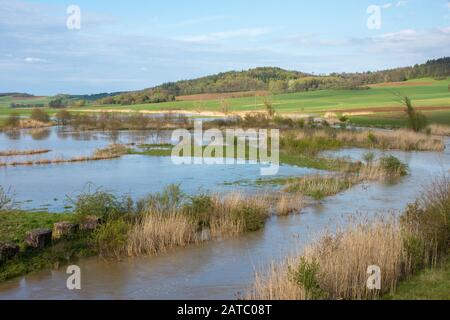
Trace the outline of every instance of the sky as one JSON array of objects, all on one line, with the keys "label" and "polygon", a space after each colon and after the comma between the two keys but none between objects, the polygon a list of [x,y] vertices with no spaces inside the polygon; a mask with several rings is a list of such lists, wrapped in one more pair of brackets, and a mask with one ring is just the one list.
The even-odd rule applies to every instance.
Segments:
[{"label": "sky", "polygon": [[242,70],[263,66],[272,66],[318,74],[345,72],[371,71],[423,63],[429,59],[450,56],[450,0],[383,0],[314,0],[229,0],[225,1],[199,0],[130,0],[126,1],[90,0],[44,0],[38,1],[0,0],[0,92],[24,92],[40,95],[50,95],[59,93],[84,94],[143,89],[166,82],[193,78],[230,70]]}]

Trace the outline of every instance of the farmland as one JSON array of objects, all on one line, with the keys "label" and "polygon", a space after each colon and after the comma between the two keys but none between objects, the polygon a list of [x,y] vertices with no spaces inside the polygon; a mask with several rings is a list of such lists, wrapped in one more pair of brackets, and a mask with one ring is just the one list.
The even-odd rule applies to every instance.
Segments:
[{"label": "farmland", "polygon": [[[225,101],[228,113],[242,113],[265,110],[264,102],[270,100],[277,113],[286,115],[291,114],[300,114],[323,115],[329,111],[337,114],[348,113],[351,121],[356,124],[370,126],[387,126],[400,127],[404,125],[404,118],[403,107],[399,101],[398,94],[410,97],[415,107],[426,114],[432,123],[450,124],[450,93],[448,88],[450,84],[450,78],[443,80],[436,80],[429,78],[424,78],[398,83],[389,83],[371,86],[370,89],[350,90],[322,90],[306,92],[274,95],[265,95],[260,92],[256,92],[250,97],[227,98],[227,95],[214,94],[182,97],[173,102],[127,105],[103,105],[89,104],[82,108],[70,108],[76,112],[97,112],[106,111],[129,112],[152,112],[183,111],[201,114],[213,113],[220,116]],[[8,106],[13,102],[20,103],[47,103],[50,98],[44,97],[31,98],[23,100],[14,100],[10,97],[0,97],[0,120],[5,119],[12,109]],[[31,109],[14,109],[14,111],[26,116],[30,114]],[[51,113],[55,113],[55,110],[47,109]]]}]

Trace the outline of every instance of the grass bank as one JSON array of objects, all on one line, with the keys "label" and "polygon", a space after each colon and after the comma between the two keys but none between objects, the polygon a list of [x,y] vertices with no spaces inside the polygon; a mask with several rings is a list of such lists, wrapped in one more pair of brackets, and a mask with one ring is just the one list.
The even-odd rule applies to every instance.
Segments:
[{"label": "grass bank", "polygon": [[[45,269],[51,269],[83,257],[98,255],[106,259],[120,259],[131,256],[156,255],[176,247],[182,247],[208,241],[236,236],[244,233],[257,231],[263,228],[268,218],[273,215],[285,215],[293,213],[299,213],[305,204],[302,197],[298,195],[276,194],[266,194],[248,195],[238,194],[216,195],[204,194],[189,196],[183,193],[178,186],[173,185],[166,188],[163,192],[149,195],[134,202],[128,196],[119,196],[100,190],[79,195],[73,202],[74,212],[69,214],[57,214],[41,212],[25,212],[12,208],[13,204],[0,188],[0,243],[11,243],[19,245],[21,249],[18,255],[8,261],[0,261],[0,281]],[[52,229],[57,222],[68,222],[82,226],[87,221],[92,221],[92,216],[101,223],[93,230],[79,229],[69,235],[59,238],[54,237],[50,246],[40,249],[31,248],[24,243],[26,232],[37,228]]]}]

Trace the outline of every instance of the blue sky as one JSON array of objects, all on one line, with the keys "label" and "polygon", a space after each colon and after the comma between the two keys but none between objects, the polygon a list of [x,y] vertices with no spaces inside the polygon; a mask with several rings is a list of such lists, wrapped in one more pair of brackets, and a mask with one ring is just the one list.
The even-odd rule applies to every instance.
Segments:
[{"label": "blue sky", "polygon": [[[319,74],[332,72],[376,70],[421,63],[429,59],[450,55],[450,2],[446,0],[410,0],[406,1],[350,0],[337,1],[327,0],[306,1],[296,0],[230,0],[226,1],[182,0],[148,1],[138,0],[118,1],[96,0],[79,0],[65,1],[57,0],[30,1],[0,0],[0,92],[18,91],[36,94],[85,93],[141,89],[165,82],[191,78],[231,70],[240,70],[260,66],[274,66]],[[69,5],[77,5],[81,10],[81,29],[69,30],[66,26],[67,15],[66,10]],[[381,29],[368,29],[367,24],[368,17],[367,8],[371,5],[379,5],[381,13]]]}]

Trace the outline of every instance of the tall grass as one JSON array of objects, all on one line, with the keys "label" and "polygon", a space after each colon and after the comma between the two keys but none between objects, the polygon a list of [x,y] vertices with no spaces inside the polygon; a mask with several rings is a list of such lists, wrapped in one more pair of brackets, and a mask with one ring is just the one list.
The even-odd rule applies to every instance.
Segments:
[{"label": "tall grass", "polygon": [[137,223],[129,231],[126,246],[126,251],[129,256],[154,255],[162,253],[171,248],[178,247],[183,247],[189,244],[199,241],[194,223],[190,220],[188,216],[180,214],[175,211],[165,213],[155,212],[148,213]]},{"label": "tall grass", "polygon": [[[266,272],[257,274],[246,298],[253,299],[361,299],[373,299],[395,290],[398,283],[422,268],[435,265],[449,254],[450,242],[450,179],[446,176],[433,184],[423,196],[414,204],[410,205],[400,219],[393,217],[385,219],[380,218],[374,221],[351,222],[345,229],[334,234],[325,234],[317,241],[306,247],[299,256],[292,256],[277,264],[275,262]],[[381,290],[368,290],[367,285],[368,276],[367,269],[373,265],[380,266],[382,274]]]},{"label": "tall grass", "polygon": [[421,133],[403,129],[391,131],[348,130],[330,129],[308,129],[291,131],[284,133],[280,142],[282,148],[286,148],[286,151],[300,153],[316,153],[325,150],[331,150],[343,147],[357,147],[387,149],[393,149],[407,151],[442,151],[445,147],[441,138],[435,137]]}]

